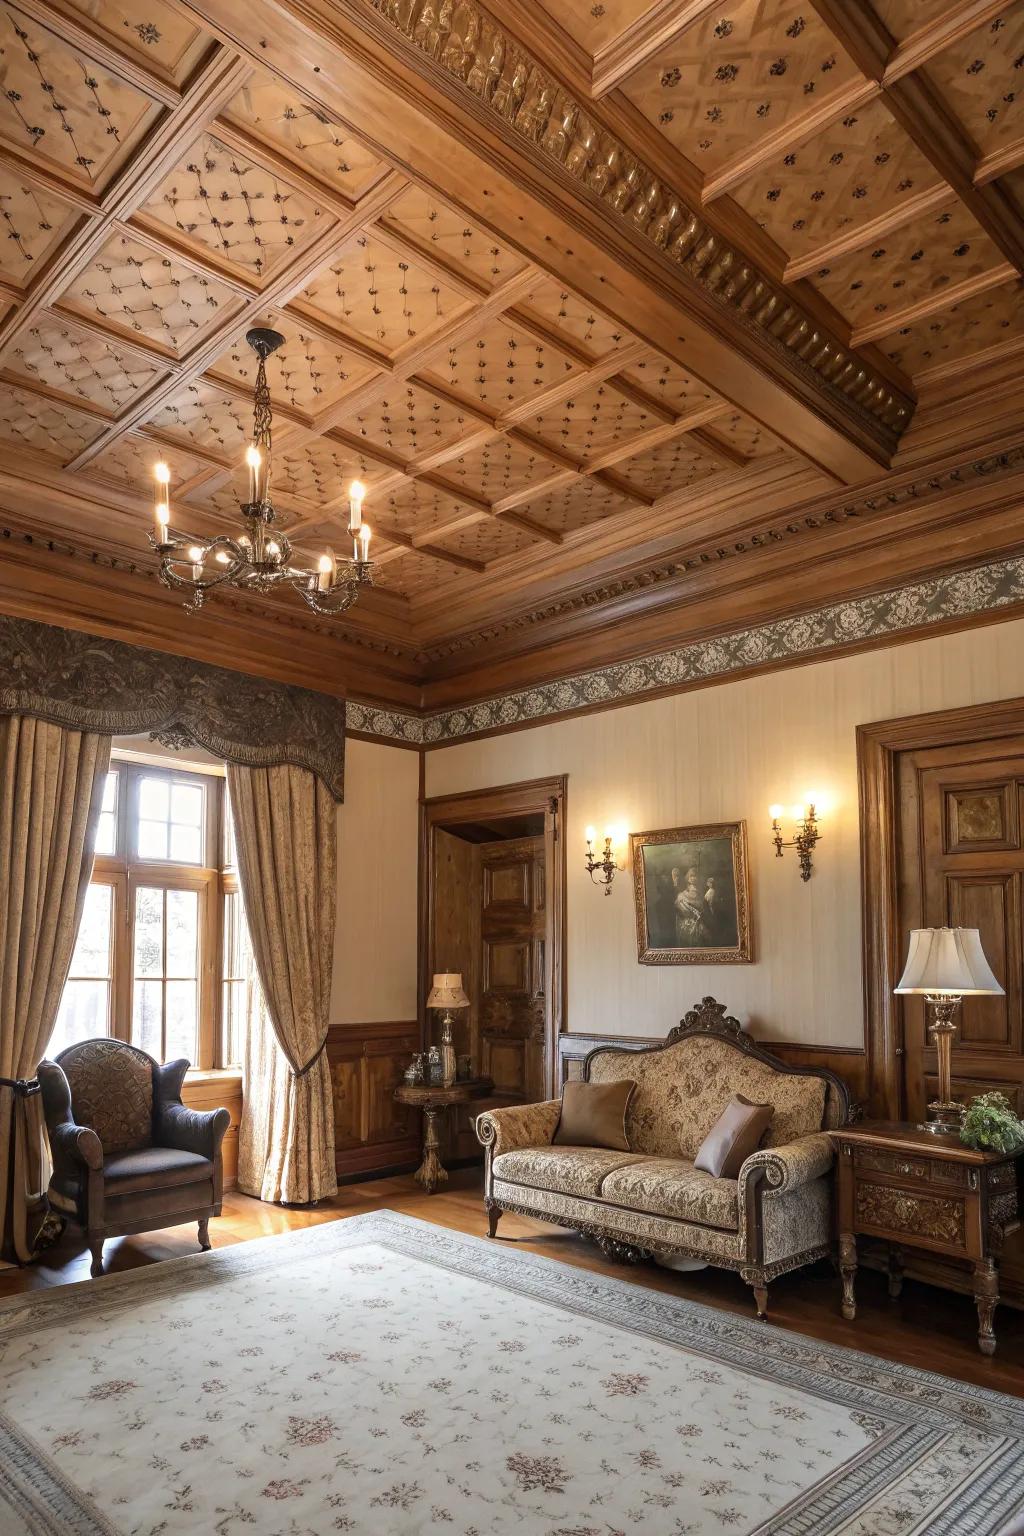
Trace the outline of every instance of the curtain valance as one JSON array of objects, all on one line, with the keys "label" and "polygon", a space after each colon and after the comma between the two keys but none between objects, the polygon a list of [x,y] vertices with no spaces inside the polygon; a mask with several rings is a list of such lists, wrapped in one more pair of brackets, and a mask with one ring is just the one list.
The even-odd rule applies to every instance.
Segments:
[{"label": "curtain valance", "polygon": [[344,794],[345,702],[326,694],[72,630],[9,617],[0,617],[0,714],[25,714],[65,727],[111,735],[147,734],[173,747],[200,746],[224,761],[251,768],[289,764],[310,770],[340,803]]}]

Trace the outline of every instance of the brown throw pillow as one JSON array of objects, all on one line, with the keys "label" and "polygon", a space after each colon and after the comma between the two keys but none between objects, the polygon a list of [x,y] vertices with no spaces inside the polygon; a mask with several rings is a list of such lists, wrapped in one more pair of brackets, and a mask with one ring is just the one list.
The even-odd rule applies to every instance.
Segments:
[{"label": "brown throw pillow", "polygon": [[774,1115],[774,1108],[770,1105],[753,1104],[741,1095],[734,1094],[699,1148],[693,1165],[715,1177],[737,1179],[742,1163],[758,1146]]},{"label": "brown throw pillow", "polygon": [[622,1151],[630,1151],[625,1131],[625,1113],[636,1084],[635,1080],[620,1080],[606,1083],[568,1082],[563,1086],[561,1114],[554,1138],[554,1144],[605,1148]]}]

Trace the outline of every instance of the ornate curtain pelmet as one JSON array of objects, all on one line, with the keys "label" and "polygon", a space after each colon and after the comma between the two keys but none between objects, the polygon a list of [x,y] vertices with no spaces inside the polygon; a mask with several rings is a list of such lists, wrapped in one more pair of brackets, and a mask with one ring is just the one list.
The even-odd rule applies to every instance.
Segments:
[{"label": "ornate curtain pelmet", "polygon": [[253,768],[289,764],[311,770],[339,803],[344,795],[345,703],[333,696],[75,631],[9,617],[0,617],[0,714],[25,714],[65,727],[113,735],[147,734],[175,746],[196,745],[225,761]]}]

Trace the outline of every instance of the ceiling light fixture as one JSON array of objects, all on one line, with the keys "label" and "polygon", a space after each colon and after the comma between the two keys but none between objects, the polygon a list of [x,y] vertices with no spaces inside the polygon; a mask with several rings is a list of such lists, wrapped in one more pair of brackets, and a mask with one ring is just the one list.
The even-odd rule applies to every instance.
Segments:
[{"label": "ceiling light fixture", "polygon": [[249,500],[239,507],[246,531],[233,538],[223,534],[207,540],[170,526],[170,468],[162,462],[155,465],[156,501],[150,542],[160,558],[160,579],[166,586],[187,592],[186,610],[199,611],[209,590],[224,585],[265,594],[285,584],[296,589],[315,612],[327,615],[342,613],[355,602],[361,586],[372,584],[373,565],[369,558],[371,530],[361,519],[365,487],[357,480],[349,488],[349,532],[353,540],[353,558],[338,561],[330,549],[320,557],[316,571],[291,565],[291,542],[274,527],[276,516],[270,494],[272,435],[272,409],[265,368],[266,360],[286,339],[276,331],[256,327],[246,334],[246,340],[259,359],[254,392],[254,431],[245,457],[249,472]]}]

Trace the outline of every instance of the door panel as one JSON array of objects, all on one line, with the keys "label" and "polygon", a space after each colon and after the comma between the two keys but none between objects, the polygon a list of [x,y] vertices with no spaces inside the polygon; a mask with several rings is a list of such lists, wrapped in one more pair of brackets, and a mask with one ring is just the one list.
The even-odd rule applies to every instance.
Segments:
[{"label": "door panel", "polygon": [[970,999],[970,1007],[963,1007],[959,1038],[963,1044],[1019,1050],[1020,997],[1018,989],[1021,975],[1019,888],[1019,874],[977,875],[951,875],[947,877],[946,914],[949,925],[978,928],[985,954],[994,973],[1006,988],[1006,997],[978,997]]}]

